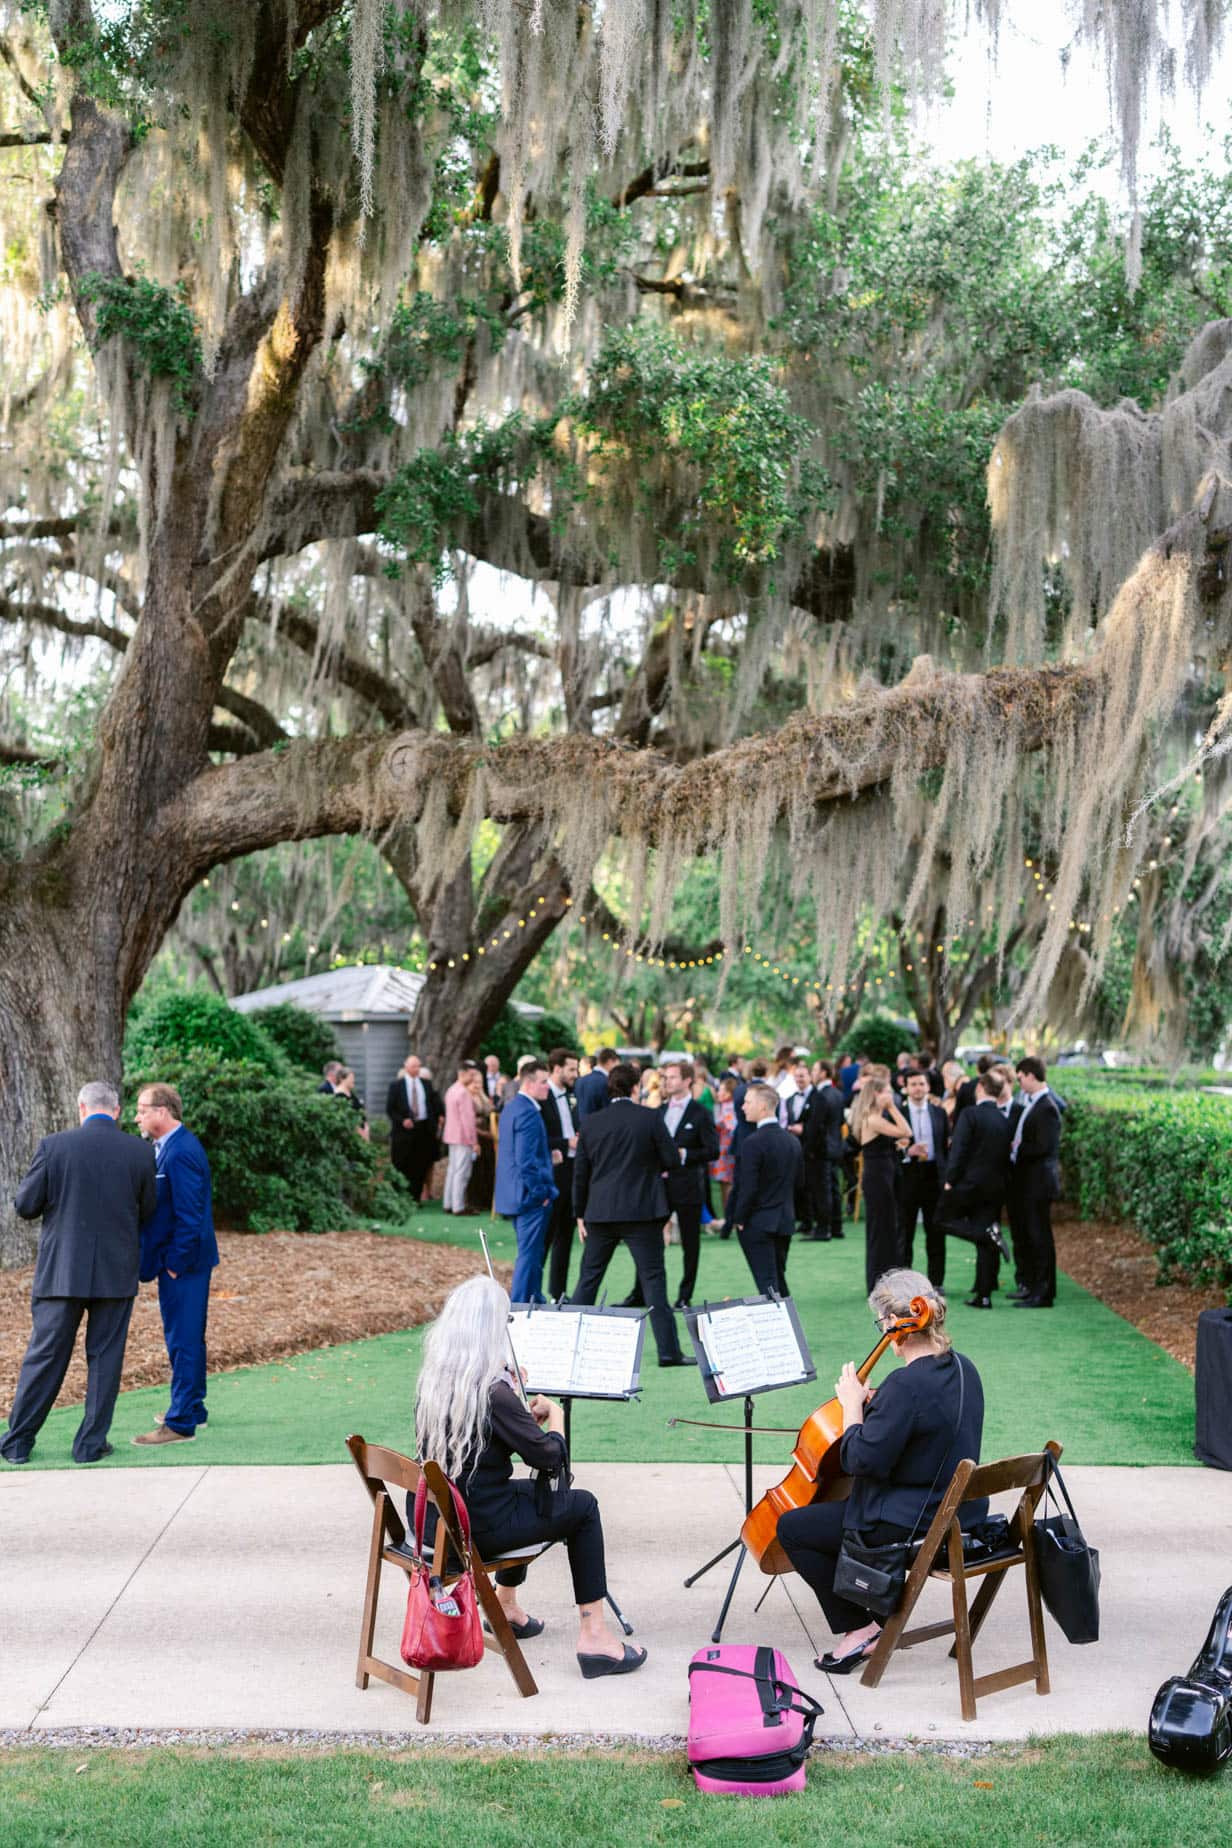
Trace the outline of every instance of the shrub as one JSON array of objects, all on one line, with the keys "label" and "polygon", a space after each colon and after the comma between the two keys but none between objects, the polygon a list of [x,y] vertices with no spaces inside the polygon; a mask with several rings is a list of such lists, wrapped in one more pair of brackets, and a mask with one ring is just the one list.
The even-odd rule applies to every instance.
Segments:
[{"label": "shrub", "polygon": [[558,1046],[577,1047],[579,1042],[575,1025],[562,1017],[548,1012],[540,1017],[527,1017],[507,1003],[493,1028],[483,1038],[482,1053],[498,1055],[503,1072],[514,1073],[519,1058],[527,1054],[544,1055]]},{"label": "shrub", "polygon": [[1191,1089],[1166,1090],[1141,1083],[1121,1083],[1119,1074],[1105,1079],[1061,1071],[1056,1075],[1067,1102],[1062,1144],[1065,1193],[1083,1216],[1128,1220],[1158,1249],[1161,1282],[1182,1274],[1197,1283],[1232,1288],[1232,1100]]},{"label": "shrub", "polygon": [[202,989],[167,993],[131,1018],[124,1044],[124,1068],[144,1071],[156,1055],[184,1056],[199,1051],[208,1051],[227,1061],[240,1061],[286,1077],[290,1066],[280,1047],[247,1015],[237,1012],[222,998]]},{"label": "shrub", "polygon": [[836,1054],[865,1052],[873,1062],[884,1064],[893,1069],[898,1054],[902,1051],[914,1051],[919,1040],[915,1028],[903,1027],[886,1014],[878,1012],[861,1016],[834,1049]]},{"label": "shrub", "polygon": [[127,1095],[134,1103],[140,1086],[154,1082],[172,1083],[182,1095],[185,1122],[204,1143],[211,1165],[216,1216],[225,1226],[259,1232],[281,1229],[315,1232],[345,1228],[359,1218],[405,1216],[406,1198],[402,1182],[390,1170],[385,1153],[358,1136],[354,1113],[330,1097],[316,1093],[310,1079],[247,1060],[223,1058],[213,1049],[196,1048],[180,1055],[162,1048],[126,1074]]},{"label": "shrub", "polygon": [[340,1057],[340,1050],[333,1028],[320,1017],[293,1003],[283,1003],[259,1010],[255,1017],[255,1023],[261,1032],[279,1048],[293,1067],[313,1073],[319,1079],[326,1062]]}]

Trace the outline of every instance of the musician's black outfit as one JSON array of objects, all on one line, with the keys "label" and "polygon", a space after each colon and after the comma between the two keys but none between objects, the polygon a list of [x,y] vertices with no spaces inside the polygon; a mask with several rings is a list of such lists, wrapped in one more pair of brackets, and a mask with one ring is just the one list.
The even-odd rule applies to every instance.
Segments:
[{"label": "musician's black outfit", "polygon": [[[563,1436],[541,1429],[511,1384],[501,1379],[490,1390],[490,1428],[482,1449],[460,1469],[456,1482],[470,1516],[474,1546],[482,1559],[490,1559],[543,1541],[564,1541],[569,1561],[576,1604],[594,1604],[606,1597],[604,1542],[598,1504],[592,1492],[568,1487],[568,1457]],[[503,1586],[519,1586],[527,1576],[525,1563],[499,1570],[496,1581]],[[518,1455],[538,1473],[534,1478],[513,1478],[513,1456]],[[428,1508],[425,1545],[434,1537],[435,1510]],[[408,1523],[412,1520],[413,1497],[408,1495]]]},{"label": "musician's black outfit", "polygon": [[[951,1350],[943,1355],[924,1355],[888,1375],[865,1407],[863,1423],[846,1429],[840,1443],[841,1469],[853,1479],[850,1498],[843,1502],[817,1502],[779,1517],[777,1536],[796,1570],[815,1593],[832,1631],[838,1635],[863,1628],[870,1613],[834,1591],[835,1574],[844,1528],[858,1529],[862,1540],[874,1546],[925,1534],[960,1459],[979,1460],[984,1408],[982,1384],[973,1362]],[[987,1501],[975,1501],[961,1511],[964,1527],[987,1519]],[[959,1422],[959,1367],[963,1375],[962,1416]]]}]

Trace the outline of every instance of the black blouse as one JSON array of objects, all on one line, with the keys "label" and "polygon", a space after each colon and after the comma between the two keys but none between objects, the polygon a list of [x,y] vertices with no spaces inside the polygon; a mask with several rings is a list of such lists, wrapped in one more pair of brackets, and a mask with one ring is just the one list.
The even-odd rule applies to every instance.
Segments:
[{"label": "black blouse", "polygon": [[[927,1355],[897,1369],[884,1380],[865,1409],[864,1422],[845,1431],[839,1452],[844,1471],[854,1479],[844,1524],[858,1528],[878,1520],[923,1532],[938,1508],[959,1461],[969,1458],[979,1462],[984,1410],[982,1383],[973,1362],[951,1350],[942,1355]],[[987,1501],[964,1507],[961,1520],[965,1527],[987,1518]],[[959,1423],[959,1368],[963,1378],[962,1417]]]},{"label": "black blouse", "polygon": [[568,1459],[564,1437],[541,1429],[512,1385],[501,1379],[490,1387],[490,1423],[487,1439],[481,1449],[466,1458],[455,1483],[465,1500],[475,1534],[500,1529],[509,1506],[515,1455],[544,1475],[556,1476],[567,1469]]}]

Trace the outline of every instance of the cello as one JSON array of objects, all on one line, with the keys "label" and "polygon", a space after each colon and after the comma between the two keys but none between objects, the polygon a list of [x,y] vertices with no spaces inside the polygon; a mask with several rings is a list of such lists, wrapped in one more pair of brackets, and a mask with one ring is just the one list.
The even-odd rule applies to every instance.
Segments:
[{"label": "cello", "polygon": [[[794,1570],[777,1538],[777,1524],[783,1513],[822,1501],[845,1501],[850,1491],[850,1478],[841,1473],[840,1450],[843,1433],[843,1407],[836,1396],[813,1411],[801,1426],[792,1455],[792,1466],[784,1480],[767,1491],[746,1516],[740,1536],[751,1557],[766,1575],[780,1575]],[[903,1334],[923,1332],[933,1321],[933,1307],[923,1296],[911,1298],[910,1316],[893,1323],[857,1370],[857,1377],[864,1383],[891,1342]]]}]

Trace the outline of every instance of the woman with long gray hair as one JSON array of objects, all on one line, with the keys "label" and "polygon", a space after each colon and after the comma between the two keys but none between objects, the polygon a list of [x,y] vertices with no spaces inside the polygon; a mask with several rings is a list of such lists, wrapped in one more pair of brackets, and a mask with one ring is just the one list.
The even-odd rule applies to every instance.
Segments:
[{"label": "woman with long gray hair", "polygon": [[[646,1661],[646,1651],[624,1644],[607,1625],[604,1604],[607,1592],[603,1535],[597,1501],[591,1492],[570,1488],[562,1407],[540,1394],[532,1397],[527,1408],[514,1385],[508,1336],[510,1301],[506,1291],[487,1276],[475,1276],[452,1291],[428,1335],[416,1393],[416,1437],[420,1460],[435,1459],[466,1501],[478,1554],[489,1559],[545,1540],[565,1542],[579,1615],[578,1662],[585,1679],[635,1671]],[[520,1641],[541,1634],[545,1624],[524,1611],[517,1595],[527,1570],[519,1565],[496,1573],[497,1596]],[[514,1456],[529,1464],[537,1478],[513,1478]]]}]

